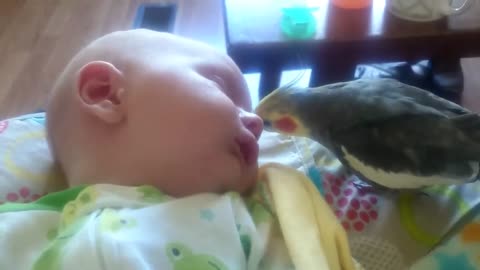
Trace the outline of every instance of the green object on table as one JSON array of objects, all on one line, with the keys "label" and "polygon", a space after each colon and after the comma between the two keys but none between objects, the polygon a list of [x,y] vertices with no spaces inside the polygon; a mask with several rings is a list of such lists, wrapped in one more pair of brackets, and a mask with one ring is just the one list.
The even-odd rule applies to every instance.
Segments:
[{"label": "green object on table", "polygon": [[311,38],[315,35],[316,29],[316,20],[311,11],[317,10],[319,8],[301,7],[287,7],[282,9],[283,15],[281,21],[281,29],[283,34],[287,37],[293,39],[306,39]]}]

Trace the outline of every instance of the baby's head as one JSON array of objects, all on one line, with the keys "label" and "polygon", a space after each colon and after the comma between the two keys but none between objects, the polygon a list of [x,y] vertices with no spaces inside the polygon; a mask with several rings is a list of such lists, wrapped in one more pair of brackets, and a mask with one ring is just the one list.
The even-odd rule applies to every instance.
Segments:
[{"label": "baby's head", "polygon": [[109,34],[95,41],[79,52],[71,61],[57,80],[47,109],[48,137],[53,154],[65,173],[70,186],[82,184],[107,183],[123,185],[153,185],[174,196],[182,196],[203,192],[246,191],[253,186],[257,175],[258,140],[263,126],[261,119],[250,112],[251,106],[246,84],[240,71],[229,57],[201,43],[168,34],[145,30],[132,30]]}]

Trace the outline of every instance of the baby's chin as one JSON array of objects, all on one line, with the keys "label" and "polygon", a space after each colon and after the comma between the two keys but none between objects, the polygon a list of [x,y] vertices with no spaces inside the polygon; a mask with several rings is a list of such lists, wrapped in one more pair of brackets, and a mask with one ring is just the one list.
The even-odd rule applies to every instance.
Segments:
[{"label": "baby's chin", "polygon": [[243,193],[248,193],[252,191],[256,186],[258,179],[258,166],[256,163],[255,165],[248,168],[242,176],[242,179],[240,180],[241,184],[239,189],[238,192]]}]

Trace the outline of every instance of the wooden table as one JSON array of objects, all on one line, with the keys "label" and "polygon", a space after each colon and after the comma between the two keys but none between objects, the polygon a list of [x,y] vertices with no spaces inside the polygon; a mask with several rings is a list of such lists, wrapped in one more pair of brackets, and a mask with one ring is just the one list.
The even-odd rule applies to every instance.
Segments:
[{"label": "wooden table", "polygon": [[351,10],[341,9],[330,4],[329,0],[313,1],[318,9],[314,14],[317,24],[315,37],[307,40],[289,40],[281,33],[280,22],[282,15],[281,6],[289,1],[271,0],[224,0],[224,14],[227,51],[243,72],[261,72],[260,98],[278,86],[282,70],[303,67],[313,68],[310,85],[314,86],[338,81],[352,79],[356,65],[370,63],[431,59],[436,66],[458,66],[459,58],[480,56],[480,0],[464,14],[449,17],[433,22],[421,23],[408,21],[397,18],[387,10],[385,0],[374,0],[371,7],[359,10]]}]

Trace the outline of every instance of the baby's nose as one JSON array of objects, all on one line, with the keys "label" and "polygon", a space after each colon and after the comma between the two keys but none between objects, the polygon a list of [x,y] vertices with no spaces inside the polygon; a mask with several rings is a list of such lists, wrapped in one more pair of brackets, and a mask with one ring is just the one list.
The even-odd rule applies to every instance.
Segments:
[{"label": "baby's nose", "polygon": [[242,109],[240,109],[240,118],[243,124],[247,129],[251,131],[258,141],[263,129],[263,120],[257,115],[253,113],[245,111]]}]

